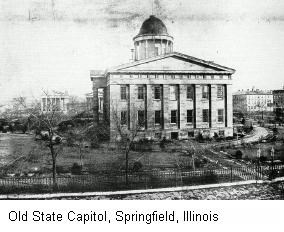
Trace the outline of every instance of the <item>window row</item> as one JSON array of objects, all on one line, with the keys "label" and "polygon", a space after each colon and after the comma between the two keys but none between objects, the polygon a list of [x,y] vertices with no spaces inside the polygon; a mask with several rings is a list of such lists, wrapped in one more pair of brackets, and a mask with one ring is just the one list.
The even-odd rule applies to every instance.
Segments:
[{"label": "window row", "polygon": [[[138,125],[143,126],[145,123],[145,111],[143,110],[138,110],[137,117]],[[178,120],[178,111],[176,110],[171,110],[170,119],[170,123],[172,124],[176,124]],[[162,120],[161,110],[157,110],[155,111],[154,112],[154,120],[155,124],[161,124]],[[186,122],[189,123],[194,123],[194,111],[192,110],[187,110],[186,115]],[[209,121],[209,109],[203,109],[202,112],[202,121],[208,123]],[[220,123],[224,123],[224,109],[218,109],[217,121]],[[126,125],[127,123],[127,111],[121,111],[121,125]]]},{"label": "window row", "polygon": [[[179,86],[177,85],[170,85],[170,100],[178,100],[179,92]],[[193,85],[187,85],[186,90],[186,98],[189,99],[193,100],[195,95],[195,86]],[[153,96],[155,100],[161,100],[162,96],[162,88],[160,85],[156,85],[153,90],[154,92],[154,96]],[[143,85],[139,85],[138,88],[137,99],[141,100],[145,99],[146,92],[145,90],[145,86]],[[209,85],[202,85],[202,98],[205,99],[209,99]],[[217,98],[219,99],[223,99],[224,97],[224,85],[217,85]],[[120,88],[120,92],[121,100],[126,100],[127,98],[127,87],[125,86],[121,86]]]}]

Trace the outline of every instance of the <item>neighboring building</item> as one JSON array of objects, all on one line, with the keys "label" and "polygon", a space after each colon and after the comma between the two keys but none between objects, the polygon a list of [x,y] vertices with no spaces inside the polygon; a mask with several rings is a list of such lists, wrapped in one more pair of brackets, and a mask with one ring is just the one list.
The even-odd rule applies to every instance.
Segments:
[{"label": "neighboring building", "polygon": [[[101,87],[99,90],[98,88],[98,109],[99,113],[103,114],[104,100],[103,102],[104,96],[104,91]],[[93,93],[90,93],[86,94],[87,110],[91,112],[92,111],[94,110],[94,95]]]},{"label": "neighboring building", "polygon": [[41,111],[44,112],[51,112],[55,110],[56,111],[60,112],[67,113],[67,105],[69,101],[69,96],[67,92],[63,93],[64,92],[52,91],[51,93],[47,93],[41,96]]},{"label": "neighboring building", "polygon": [[86,103],[88,112],[93,112],[94,102],[94,100],[93,93],[89,93],[85,95],[86,97]]},{"label": "neighboring building", "polygon": [[173,51],[173,37],[168,34],[167,29],[163,22],[154,16],[150,16],[143,24],[138,35],[134,37],[134,47],[133,62],[115,67],[103,72],[91,71],[90,76],[93,83],[94,101],[94,120],[99,123],[99,90],[104,89],[103,118],[109,123],[111,140],[117,138],[116,122],[112,119],[115,114],[120,117],[120,123],[130,130],[134,122],[130,115],[135,115],[138,123],[143,122],[143,130],[140,131],[139,136],[159,139],[164,137],[172,139],[180,139],[195,136],[201,133],[206,136],[212,136],[216,133],[223,136],[233,136],[232,113],[232,75],[236,70],[207,61]]},{"label": "neighboring building", "polygon": [[256,90],[252,89],[253,90],[239,91],[233,94],[233,111],[236,112],[248,113],[259,112],[272,112],[273,110],[273,96],[272,91],[264,91],[257,89]]},{"label": "neighboring building", "polygon": [[277,120],[284,121],[284,86],[283,89],[279,90],[274,90],[273,93],[274,108],[274,112]]}]

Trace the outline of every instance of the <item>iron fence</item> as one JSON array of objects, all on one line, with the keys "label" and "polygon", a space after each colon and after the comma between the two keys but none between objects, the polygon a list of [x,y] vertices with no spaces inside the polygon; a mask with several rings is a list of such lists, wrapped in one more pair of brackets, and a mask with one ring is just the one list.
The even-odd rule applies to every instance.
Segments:
[{"label": "iron fence", "polygon": [[105,172],[96,174],[63,176],[57,176],[56,181],[56,186],[54,185],[52,177],[14,177],[0,178],[0,193],[4,194],[9,193],[37,193],[60,192],[75,192],[98,191],[111,191],[133,189],[146,189],[167,187],[186,186],[208,184],[230,182],[245,180],[256,180],[272,178],[279,176],[284,176],[284,165],[274,165],[269,167],[265,166],[245,167],[234,167],[219,169],[204,169],[192,171],[182,170],[176,169],[160,171],[150,171],[132,172],[128,173],[128,181],[126,184],[126,176],[124,172]]}]

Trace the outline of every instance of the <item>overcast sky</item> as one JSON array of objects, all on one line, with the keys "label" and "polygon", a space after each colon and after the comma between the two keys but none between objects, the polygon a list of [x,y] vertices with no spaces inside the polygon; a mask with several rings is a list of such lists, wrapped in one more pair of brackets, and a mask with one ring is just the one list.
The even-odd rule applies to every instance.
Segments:
[{"label": "overcast sky", "polygon": [[174,37],[174,50],[183,53],[236,69],[236,73],[233,77],[234,81],[234,90],[251,88],[252,86],[262,89],[280,89],[284,83],[284,0],[278,0],[150,0],[39,0],[0,0],[0,105],[13,97],[21,95],[38,96],[42,89],[66,90],[71,94],[82,96],[86,93],[91,92],[91,82],[89,76],[89,69],[105,69],[111,66],[128,62],[130,58],[130,50],[133,46],[132,38],[137,34],[142,23],[152,12],[164,21],[170,34]]}]

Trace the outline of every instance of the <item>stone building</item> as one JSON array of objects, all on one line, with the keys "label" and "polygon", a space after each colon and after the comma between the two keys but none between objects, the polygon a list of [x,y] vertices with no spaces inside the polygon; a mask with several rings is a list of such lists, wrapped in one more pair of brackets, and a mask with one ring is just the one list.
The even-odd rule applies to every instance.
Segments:
[{"label": "stone building", "polygon": [[240,90],[237,92],[233,94],[233,108],[234,112],[250,113],[259,112],[272,112],[273,110],[273,96],[272,91],[264,91],[257,89],[252,89],[250,90],[242,91]]},{"label": "stone building", "polygon": [[121,125],[130,130],[133,124],[144,122],[139,133],[139,137],[154,138],[159,139],[165,137],[171,139],[181,139],[195,136],[201,133],[206,136],[212,136],[216,133],[222,136],[232,136],[233,132],[232,117],[232,75],[236,70],[218,64],[173,51],[173,37],[169,35],[166,27],[162,21],[154,16],[150,16],[142,25],[138,35],[133,38],[134,46],[133,61],[127,64],[120,65],[109,69],[104,72],[92,70],[90,76],[93,83],[94,101],[94,116],[95,122],[100,123],[99,116],[99,104],[98,91],[103,88],[104,96],[103,116],[110,129],[110,135],[112,139],[118,138],[116,123],[114,119],[114,114],[119,116]]},{"label": "stone building", "polygon": [[41,96],[41,111],[45,113],[55,111],[66,113],[68,112],[68,108],[67,107],[69,100],[69,96],[67,92],[52,91],[46,93]]},{"label": "stone building", "polygon": [[284,87],[283,85],[283,89],[275,90],[273,92],[274,110],[274,112],[277,120],[284,122]]}]

